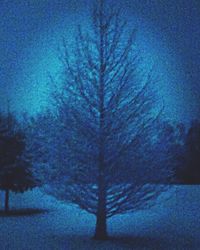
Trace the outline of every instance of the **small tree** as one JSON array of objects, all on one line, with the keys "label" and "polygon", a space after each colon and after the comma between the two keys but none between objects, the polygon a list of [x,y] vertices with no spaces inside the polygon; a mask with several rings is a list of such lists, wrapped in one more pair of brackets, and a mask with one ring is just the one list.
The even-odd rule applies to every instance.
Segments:
[{"label": "small tree", "polygon": [[[120,12],[113,10],[109,11],[103,0],[99,0],[93,11],[92,28],[87,32],[79,28],[76,40],[72,46],[74,48],[71,54],[65,41],[63,47],[64,53],[61,57],[64,68],[63,75],[63,87],[54,92],[54,100],[57,108],[49,128],[56,144],[52,143],[48,154],[51,158],[57,144],[63,143],[60,153],[62,157],[62,164],[56,165],[49,162],[48,172],[52,193],[59,198],[75,203],[81,208],[96,216],[95,239],[107,239],[107,219],[117,214],[122,214],[144,208],[162,191],[158,186],[148,184],[160,179],[168,176],[168,169],[163,166],[145,164],[142,158],[146,159],[145,145],[150,141],[149,137],[151,129],[158,116],[154,106],[155,102],[153,91],[151,90],[154,80],[151,73],[141,76],[138,65],[139,62],[134,43],[135,31],[126,30],[126,23],[120,17]],[[41,144],[41,150],[44,149],[44,139]],[[48,126],[43,130],[47,134]],[[55,127],[51,130],[54,123]]]},{"label": "small tree", "polygon": [[25,150],[25,138],[23,132],[20,130],[16,120],[13,116],[9,114],[8,116],[0,115],[0,153],[1,151],[0,158],[0,189],[5,191],[5,212],[9,212],[9,191],[18,192],[23,192],[27,190],[36,186],[36,181],[33,176],[30,161],[27,160],[24,154]]}]

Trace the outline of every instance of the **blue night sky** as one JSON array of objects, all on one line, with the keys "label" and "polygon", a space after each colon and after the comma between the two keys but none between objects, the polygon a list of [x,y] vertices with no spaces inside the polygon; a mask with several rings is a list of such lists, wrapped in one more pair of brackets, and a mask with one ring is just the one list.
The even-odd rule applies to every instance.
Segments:
[{"label": "blue night sky", "polygon": [[[78,23],[87,26],[89,4],[93,1],[85,0],[0,0],[0,34],[1,38],[0,45],[0,72],[1,78],[0,87],[1,109],[6,109],[7,98],[10,102],[11,109],[17,112],[26,111],[31,114],[35,114],[44,107],[48,106],[48,96],[49,90],[47,86],[47,72],[51,72],[51,74],[57,76],[59,73],[59,62],[57,58],[57,49],[63,35],[70,41],[73,35],[73,31]],[[137,28],[137,40],[138,48],[145,59],[144,65],[148,69],[149,65],[155,64],[155,73],[159,75],[160,82],[157,88],[165,104],[165,114],[170,119],[187,121],[189,119],[198,118],[200,111],[200,38],[200,0],[169,0],[165,1],[161,0],[125,0],[117,1],[109,1],[110,4],[121,4],[123,13],[129,21],[130,25]]]}]

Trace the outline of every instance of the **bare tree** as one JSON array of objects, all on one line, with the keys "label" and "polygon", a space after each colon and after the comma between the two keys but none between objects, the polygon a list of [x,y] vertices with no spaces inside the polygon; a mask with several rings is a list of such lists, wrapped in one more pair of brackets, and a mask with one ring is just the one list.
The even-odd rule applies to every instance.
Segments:
[{"label": "bare tree", "polygon": [[152,168],[149,164],[141,164],[141,158],[146,156],[141,149],[149,140],[151,128],[158,115],[154,107],[155,99],[152,89],[152,85],[155,81],[151,72],[142,75],[138,66],[139,61],[135,46],[135,31],[130,31],[125,21],[121,18],[120,11],[108,10],[104,1],[100,0],[94,9],[92,17],[92,26],[87,32],[79,27],[75,41],[70,52],[67,43],[63,42],[63,53],[61,57],[63,65],[63,87],[54,92],[54,100],[56,104],[56,114],[61,136],[56,139],[64,141],[65,149],[61,151],[64,163],[53,167],[53,171],[49,168],[49,175],[56,173],[56,178],[51,178],[52,193],[60,198],[77,204],[83,209],[96,216],[96,222],[95,239],[107,239],[107,219],[115,215],[129,212],[146,207],[161,190],[157,187],[148,184],[160,178],[159,174],[167,174],[167,170],[158,171],[161,166]]}]

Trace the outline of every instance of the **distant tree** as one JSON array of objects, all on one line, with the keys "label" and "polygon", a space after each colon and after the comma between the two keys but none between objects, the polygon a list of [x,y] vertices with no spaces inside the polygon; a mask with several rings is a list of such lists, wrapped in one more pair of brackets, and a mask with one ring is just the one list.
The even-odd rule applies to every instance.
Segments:
[{"label": "distant tree", "polygon": [[[95,239],[107,239],[107,219],[115,215],[134,211],[149,206],[154,199],[161,192],[160,186],[150,184],[161,178],[169,178],[169,170],[163,166],[144,163],[145,154],[144,147],[150,140],[151,130],[159,115],[155,108],[155,99],[152,85],[155,81],[152,72],[142,76],[138,65],[139,61],[135,48],[135,31],[126,30],[126,23],[120,17],[120,13],[105,6],[104,0],[100,0],[94,9],[91,29],[87,32],[79,28],[76,40],[72,46],[72,53],[69,52],[67,44],[63,42],[64,55],[60,57],[64,65],[63,78],[63,87],[57,89],[54,94],[56,112],[47,120],[52,121],[46,125],[43,132],[35,128],[35,133],[42,136],[40,150],[44,152],[49,150],[50,159],[57,157],[56,148],[59,143],[62,145],[59,152],[61,156],[60,164],[49,162],[48,172],[52,193],[59,198],[76,204],[81,208],[96,216]],[[44,134],[48,133],[50,127],[52,139],[48,138]],[[128,180],[124,177],[131,176]],[[44,147],[44,143],[49,146]]]},{"label": "distant tree", "polygon": [[36,186],[36,181],[33,176],[30,162],[24,154],[25,150],[25,140],[24,133],[20,129],[15,118],[10,114],[8,115],[1,115],[0,118],[0,189],[5,191],[5,212],[9,211],[9,191],[18,192],[23,192],[27,190]]},{"label": "distant tree", "polygon": [[65,156],[67,152],[66,144],[65,140],[66,140],[65,134],[63,134],[62,127],[60,123],[52,113],[48,111],[44,112],[46,113],[38,114],[35,118],[26,117],[24,123],[26,138],[26,151],[29,156],[31,162],[34,167],[34,173],[40,181],[40,185],[47,185],[51,179],[47,178],[51,176],[55,182],[57,174],[59,177],[61,173],[56,170],[63,166],[67,166],[67,160]]},{"label": "distant tree", "polygon": [[197,121],[193,121],[186,135],[185,144],[184,159],[184,163],[182,167],[180,168],[179,173],[179,177],[182,183],[189,184],[200,184],[200,122],[196,120]]},{"label": "distant tree", "polygon": [[[171,183],[177,184],[181,184],[180,172],[183,167],[185,163],[185,142],[186,132],[184,124],[180,123],[174,123],[167,121],[162,121],[156,124],[158,125],[154,128],[157,130],[153,132],[154,135],[153,144],[150,151],[149,163],[156,164],[160,164],[164,166],[169,169],[170,169],[171,173]],[[163,183],[167,180],[161,179],[160,178],[161,183]]]}]

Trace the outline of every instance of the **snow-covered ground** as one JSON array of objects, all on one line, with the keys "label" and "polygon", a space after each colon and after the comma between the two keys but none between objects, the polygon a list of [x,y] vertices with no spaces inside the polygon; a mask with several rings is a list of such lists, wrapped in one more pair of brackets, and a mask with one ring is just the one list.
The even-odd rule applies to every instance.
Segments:
[{"label": "snow-covered ground", "polygon": [[0,250],[47,250],[96,249],[108,250],[111,249],[155,249],[168,249],[187,250],[200,249],[200,186],[179,186],[173,188],[169,199],[165,199],[152,209],[122,216],[116,216],[108,222],[109,232],[112,237],[109,241],[103,242],[94,241],[91,238],[94,232],[95,218],[85,212],[80,210],[74,206],[67,205],[56,200],[44,194],[38,189],[22,194],[12,194],[11,199],[11,208],[39,208],[48,209],[50,212],[24,216],[18,216],[0,217]]}]

